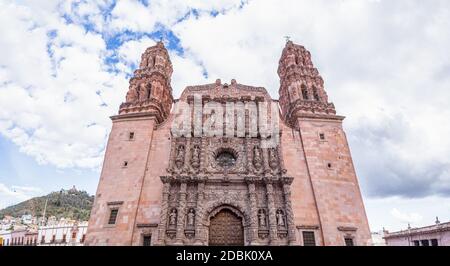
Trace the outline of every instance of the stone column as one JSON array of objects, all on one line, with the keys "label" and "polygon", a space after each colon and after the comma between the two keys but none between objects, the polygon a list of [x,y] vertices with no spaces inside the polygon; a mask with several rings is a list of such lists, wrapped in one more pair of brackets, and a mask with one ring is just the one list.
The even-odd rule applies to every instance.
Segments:
[{"label": "stone column", "polygon": [[265,179],[266,187],[267,197],[269,216],[269,236],[270,244],[273,245],[277,245],[278,243],[277,229],[276,212],[274,199],[273,180],[269,177]]},{"label": "stone column", "polygon": [[180,183],[179,200],[179,204],[177,214],[177,221],[176,238],[175,245],[182,245],[184,244],[184,240],[185,218],[186,201],[187,193],[187,180],[181,178]]},{"label": "stone column", "polygon": [[291,193],[290,186],[294,178],[290,177],[283,177],[281,181],[282,181],[283,191],[285,202],[286,218],[288,230],[288,237],[289,245],[295,245],[296,243],[296,236],[294,219],[291,200]]},{"label": "stone column", "polygon": [[203,218],[204,212],[203,208],[204,204],[204,192],[205,180],[201,179],[200,179],[197,184],[197,204],[195,220],[195,241],[194,245],[205,245],[205,238],[204,240],[205,235],[204,233],[205,227],[203,223]]},{"label": "stone column", "polygon": [[160,220],[158,227],[158,239],[156,244],[159,245],[164,245],[165,243],[165,238],[167,222],[167,218],[168,212],[167,214],[169,200],[169,196],[171,184],[170,185],[171,178],[167,176],[161,176],[160,178],[163,183],[162,199],[161,203]]},{"label": "stone column", "polygon": [[250,245],[257,245],[258,243],[258,223],[257,212],[256,191],[255,181],[253,178],[249,177],[250,178],[246,178],[246,180],[248,187],[250,206],[250,224],[249,228],[250,234]]}]

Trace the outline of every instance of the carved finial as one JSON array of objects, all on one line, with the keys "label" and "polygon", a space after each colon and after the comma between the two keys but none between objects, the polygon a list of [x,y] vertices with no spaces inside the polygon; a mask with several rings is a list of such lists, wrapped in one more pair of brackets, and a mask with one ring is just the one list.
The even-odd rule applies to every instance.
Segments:
[{"label": "carved finial", "polygon": [[436,224],[440,224],[440,222],[438,216],[436,216],[435,224],[436,222]]},{"label": "carved finial", "polygon": [[284,37],[286,41],[286,43],[289,42],[291,37],[289,36],[284,36]]}]

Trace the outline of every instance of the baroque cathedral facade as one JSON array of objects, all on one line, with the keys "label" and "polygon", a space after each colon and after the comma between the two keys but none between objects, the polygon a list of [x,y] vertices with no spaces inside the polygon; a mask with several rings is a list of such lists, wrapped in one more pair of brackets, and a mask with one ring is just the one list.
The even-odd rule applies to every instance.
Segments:
[{"label": "baroque cathedral facade", "polygon": [[[186,87],[179,99],[174,99],[171,85],[172,65],[167,51],[162,42],[150,47],[142,54],[141,63],[131,79],[125,102],[121,104],[117,115],[111,117],[113,123],[106,149],[104,162],[86,237],[85,245],[370,245],[370,232],[361,194],[345,133],[342,127],[344,117],[337,115],[333,103],[329,102],[322,78],[312,62],[310,52],[303,47],[288,40],[279,59],[278,75],[280,79],[279,100],[272,99],[264,88],[239,84],[234,79],[228,84],[218,80],[214,83]],[[267,138],[276,138],[260,133],[262,110],[251,108],[262,103],[272,106],[269,120],[277,122],[278,138],[274,145],[266,145]],[[200,109],[200,134],[196,125],[181,134],[174,131],[175,122],[179,116],[177,111],[188,112],[189,121],[196,121],[194,104]],[[215,119],[212,128],[231,121],[231,129],[241,128],[241,132],[226,134],[220,129],[213,134],[202,134],[202,126],[214,113]],[[212,102],[224,107],[230,104],[245,106],[241,115],[233,111],[229,117],[222,112],[212,111],[204,115],[201,111],[210,108]],[[174,108],[179,103],[185,103],[182,108]]]}]

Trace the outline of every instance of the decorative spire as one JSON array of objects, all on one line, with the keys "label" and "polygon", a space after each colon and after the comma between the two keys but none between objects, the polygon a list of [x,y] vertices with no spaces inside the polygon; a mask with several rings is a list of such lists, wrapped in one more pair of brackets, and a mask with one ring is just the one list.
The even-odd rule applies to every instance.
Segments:
[{"label": "decorative spire", "polygon": [[158,41],[155,45],[150,47],[142,54],[139,69],[134,71],[134,75],[130,80],[129,90],[126,95],[126,101],[120,107],[119,114],[138,113],[143,113],[156,116],[158,122],[162,122],[169,114],[173,101],[172,90],[170,82],[173,70],[171,61],[167,50],[162,41]]},{"label": "decorative spire", "polygon": [[328,97],[324,89],[324,82],[318,71],[313,65],[310,52],[300,45],[294,44],[291,40],[287,39],[286,44],[279,61],[278,74],[280,78],[280,103],[284,118],[290,122],[295,123],[297,117],[314,114],[317,116],[324,115],[335,115],[335,109],[333,104],[328,102]]}]

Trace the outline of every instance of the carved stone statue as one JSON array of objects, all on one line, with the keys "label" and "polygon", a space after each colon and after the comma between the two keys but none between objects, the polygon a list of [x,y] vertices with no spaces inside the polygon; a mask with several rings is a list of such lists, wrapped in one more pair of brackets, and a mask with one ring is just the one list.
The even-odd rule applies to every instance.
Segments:
[{"label": "carved stone statue", "polygon": [[[160,81],[156,80],[152,80],[150,85],[153,91],[154,97],[160,99],[162,99],[162,95],[161,95],[164,90],[162,85]],[[149,96],[151,96],[150,93]]]},{"label": "carved stone statue", "polygon": [[169,224],[171,225],[175,225],[176,223],[177,217],[177,213],[175,209],[172,209],[171,213],[169,215]]},{"label": "carved stone statue", "polygon": [[191,163],[192,167],[197,168],[200,166],[200,147],[197,145],[195,145],[193,149]]},{"label": "carved stone statue", "polygon": [[277,225],[279,226],[283,226],[285,225],[283,212],[280,210],[278,210],[276,214],[277,221]]},{"label": "carved stone statue", "polygon": [[146,82],[142,82],[138,85],[139,99],[140,101],[144,101],[148,99],[150,94],[150,90],[145,83]]},{"label": "carved stone statue", "polygon": [[138,93],[135,88],[134,86],[131,86],[129,90],[126,95],[126,102],[134,102],[138,101],[139,97]]},{"label": "carved stone statue", "polygon": [[319,101],[320,99],[317,89],[314,87],[313,88],[313,93],[314,99],[315,101]]},{"label": "carved stone statue", "polygon": [[148,63],[148,57],[146,56],[142,56],[142,60],[140,66],[140,68],[144,68],[147,67]]},{"label": "carved stone statue", "polygon": [[185,147],[183,145],[179,145],[181,146],[178,146],[177,151],[175,162],[177,167],[180,168],[184,165],[185,151]]},{"label": "carved stone statue", "polygon": [[278,165],[278,157],[276,148],[271,148],[269,151],[269,166],[273,169],[275,169]]},{"label": "carved stone statue", "polygon": [[261,152],[259,147],[257,146],[255,146],[253,150],[253,164],[256,169],[257,169],[261,168],[262,164]]},{"label": "carved stone statue", "polygon": [[193,209],[190,209],[187,215],[187,225],[192,226],[194,226],[195,220],[195,213]]},{"label": "carved stone statue", "polygon": [[264,210],[261,209],[258,214],[259,221],[259,225],[262,226],[266,226],[266,216]]}]

